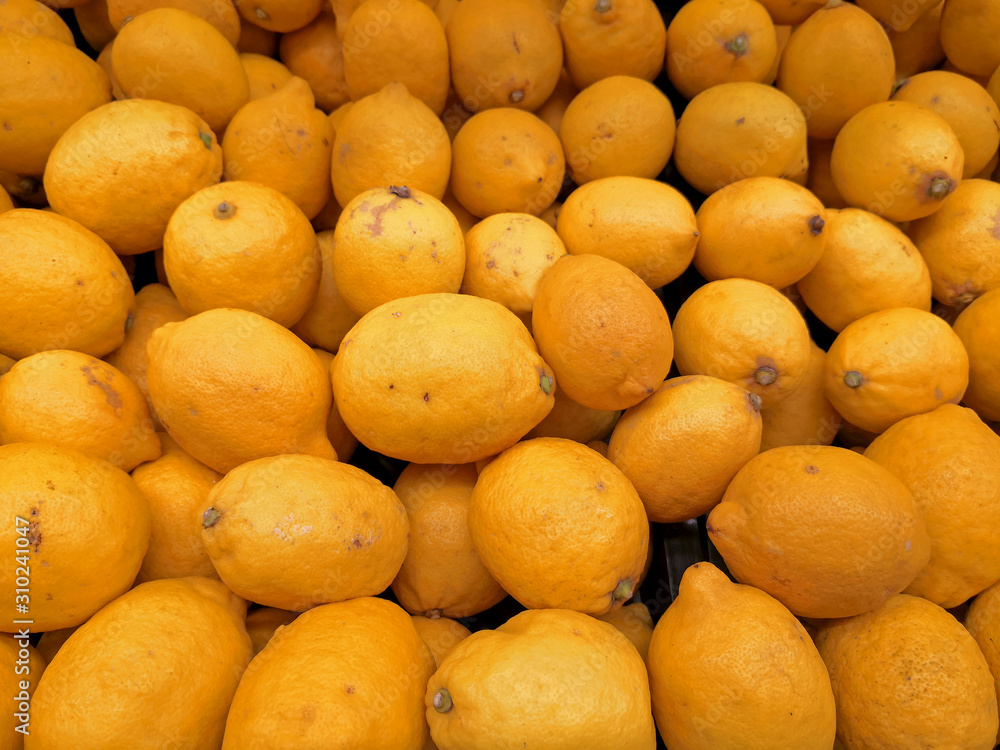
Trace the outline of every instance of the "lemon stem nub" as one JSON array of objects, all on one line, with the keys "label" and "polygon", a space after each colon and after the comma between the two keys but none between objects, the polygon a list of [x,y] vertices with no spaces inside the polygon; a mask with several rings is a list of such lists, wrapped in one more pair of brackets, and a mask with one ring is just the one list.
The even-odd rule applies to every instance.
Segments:
[{"label": "lemon stem nub", "polygon": [[216,219],[225,220],[233,217],[236,212],[236,206],[227,201],[223,201],[215,207],[213,214]]},{"label": "lemon stem nub", "polygon": [[593,10],[598,13],[604,13],[609,11],[612,7],[611,0],[597,0]]},{"label": "lemon stem nub", "polygon": [[510,102],[516,104],[521,102],[524,98],[524,91],[519,89],[513,91],[509,94],[509,98]]},{"label": "lemon stem nub", "polygon": [[407,199],[411,197],[411,190],[406,186],[390,186],[388,191],[392,194],[400,198]]},{"label": "lemon stem nub", "polygon": [[767,366],[761,366],[756,371],[754,377],[755,382],[760,385],[765,386],[771,385],[776,381],[778,376],[777,372],[773,367]]},{"label": "lemon stem nub", "polygon": [[269,20],[269,15],[263,8],[257,7],[255,9],[255,14],[259,20]]},{"label": "lemon stem nub", "polygon": [[199,136],[201,140],[207,149],[211,150],[212,146],[212,138],[211,134],[207,133],[200,132]]},{"label": "lemon stem nub", "polygon": [[425,616],[429,619],[440,619],[443,614],[441,608],[435,608],[425,612]]},{"label": "lemon stem nub", "polygon": [[749,393],[748,398],[749,402],[754,410],[759,412],[762,407],[762,398],[758,394],[754,393]]},{"label": "lemon stem nub", "polygon": [[633,594],[633,585],[631,580],[628,579],[624,579],[619,582],[612,595],[614,601],[623,601],[632,598]]},{"label": "lemon stem nub", "polygon": [[732,39],[724,44],[725,49],[736,57],[739,58],[748,52],[748,36],[744,33],[740,33]]},{"label": "lemon stem nub", "polygon": [[435,694],[432,700],[432,704],[435,710],[441,713],[446,713],[451,710],[453,704],[450,694],[447,689],[441,687]]},{"label": "lemon stem nub", "polygon": [[825,225],[825,221],[818,215],[814,215],[809,222],[810,230],[813,235],[820,235]]},{"label": "lemon stem nub", "polygon": [[553,387],[553,378],[549,375],[542,375],[540,379],[540,386],[544,393],[548,395],[552,393]]},{"label": "lemon stem nub", "polygon": [[927,193],[930,197],[937,200],[943,199],[949,195],[954,188],[954,182],[949,178],[936,178],[931,181]]},{"label": "lemon stem nub", "polygon": [[844,384],[853,389],[859,387],[862,383],[862,376],[857,371],[850,371],[844,374]]},{"label": "lemon stem nub", "polygon": [[213,507],[211,507],[204,512],[203,517],[203,528],[210,528],[217,524],[217,523],[221,518],[221,513]]}]

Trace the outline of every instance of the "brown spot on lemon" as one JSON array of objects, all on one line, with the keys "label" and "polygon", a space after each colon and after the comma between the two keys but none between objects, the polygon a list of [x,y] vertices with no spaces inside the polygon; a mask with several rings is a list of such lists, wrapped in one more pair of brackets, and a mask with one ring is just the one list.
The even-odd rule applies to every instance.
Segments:
[{"label": "brown spot on lemon", "polygon": [[96,378],[91,367],[85,365],[80,368],[87,378],[88,385],[95,386],[104,392],[106,401],[112,408],[117,410],[122,408],[122,401],[120,396],[116,390],[109,384],[101,381]]},{"label": "brown spot on lemon", "polygon": [[28,541],[36,553],[37,553],[42,540],[42,534],[38,523],[33,521],[29,525],[27,536]]}]

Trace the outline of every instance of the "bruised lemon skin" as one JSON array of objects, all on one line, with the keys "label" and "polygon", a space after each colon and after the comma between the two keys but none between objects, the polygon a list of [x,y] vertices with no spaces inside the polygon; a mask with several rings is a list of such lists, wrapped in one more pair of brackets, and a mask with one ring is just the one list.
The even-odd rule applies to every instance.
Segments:
[{"label": "bruised lemon skin", "polygon": [[442,202],[428,193],[401,184],[364,191],[347,204],[334,232],[336,250],[332,258],[333,280],[345,303],[360,316],[382,304],[403,297],[439,292],[458,293],[466,266],[466,253],[461,228],[456,218]]},{"label": "bruised lemon skin", "polygon": [[67,350],[52,350],[34,354],[17,362],[0,381],[0,443],[37,442],[71,448],[105,459],[125,471],[131,471],[142,462],[157,459],[161,452],[160,442],[154,430],[146,400],[136,385],[119,370],[107,363],[85,354]]}]

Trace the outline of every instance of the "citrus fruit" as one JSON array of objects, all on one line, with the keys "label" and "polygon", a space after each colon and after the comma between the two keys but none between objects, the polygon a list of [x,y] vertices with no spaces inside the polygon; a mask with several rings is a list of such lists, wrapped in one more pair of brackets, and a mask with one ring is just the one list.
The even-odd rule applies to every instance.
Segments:
[{"label": "citrus fruit", "polygon": [[253,661],[238,686],[227,718],[222,750],[294,750],[305,743],[320,747],[348,747],[351,742],[373,750],[422,750],[428,737],[423,702],[426,684],[434,669],[433,657],[416,631],[409,616],[396,605],[386,600],[365,597],[315,607],[280,629]]},{"label": "citrus fruit", "polygon": [[358,194],[347,204],[334,232],[335,252],[332,259],[333,280],[344,302],[359,316],[381,305],[403,297],[434,293],[457,293],[461,285],[466,263],[465,245],[458,221],[443,203],[432,195],[404,185],[374,188]]},{"label": "citrus fruit", "polygon": [[222,140],[224,163],[224,179],[257,182],[277,190],[289,198],[311,219],[317,215],[332,195],[330,168],[334,135],[333,128],[325,114],[316,108],[314,97],[306,81],[297,77],[291,77],[273,93],[248,102],[235,114]]},{"label": "citrus fruit", "polygon": [[563,48],[557,26],[549,20],[541,3],[534,0],[463,0],[452,12],[446,27],[452,84],[463,105],[471,112],[497,107],[511,107],[531,111],[537,109],[552,93],[558,81],[563,60]]},{"label": "citrus fruit", "polygon": [[668,315],[659,299],[639,277],[619,264],[600,255],[565,255],[543,274],[539,283],[532,312],[532,328],[539,352],[555,373],[558,385],[575,401],[591,409],[616,410],[633,406],[654,391],[667,376],[672,362],[673,344]]},{"label": "citrus fruit", "polygon": [[689,265],[694,254],[699,232],[694,212],[688,200],[672,186],[655,180],[629,176],[616,176],[592,180],[572,191],[558,212],[556,228],[569,253],[602,255],[629,268],[654,290],[678,278]]},{"label": "citrus fruit", "polygon": [[642,502],[626,476],[608,460],[579,442],[556,438],[536,438],[515,444],[481,470],[470,500],[468,521],[473,543],[487,569],[508,593],[528,608],[564,608],[599,615],[618,607],[632,596],[645,563],[649,540],[649,528]]},{"label": "citrus fruit", "polygon": [[499,108],[479,112],[462,125],[454,139],[450,186],[457,200],[474,216],[485,217],[496,213],[515,212],[539,215],[554,202],[562,185],[565,169],[565,159],[559,138],[546,124],[533,114],[512,108]]},{"label": "citrus fruit", "polygon": [[734,383],[760,396],[765,408],[776,405],[796,390],[804,381],[810,358],[810,337],[805,322],[793,303],[775,289],[756,281],[732,278],[708,283],[691,294],[678,311],[673,326],[676,364],[681,375],[708,375]]},{"label": "citrus fruit", "polygon": [[654,750],[656,741],[649,702],[646,670],[634,646],[612,626],[581,614],[561,609],[520,612],[495,630],[476,633],[459,643],[444,660],[427,685],[425,701],[432,739],[440,750],[493,749],[536,746],[554,750],[607,747],[625,750]]},{"label": "citrus fruit", "polygon": [[215,309],[156,329],[148,345],[150,361],[147,377],[152,404],[164,429],[193,457],[222,474],[252,459],[288,453],[307,453],[326,458],[336,457],[325,431],[331,403],[328,370],[308,346],[283,327],[255,313],[233,309]]},{"label": "citrus fruit", "polygon": [[961,340],[946,322],[932,313],[908,307],[900,307],[874,312],[853,322],[843,329],[828,350],[825,381],[827,395],[833,405],[846,420],[864,429],[878,433],[905,417],[931,411],[943,404],[960,402],[969,381],[969,359]]},{"label": "citrus fruit", "polygon": [[485,568],[473,544],[468,523],[470,498],[478,476],[475,464],[413,464],[403,470],[393,488],[406,509],[409,520],[409,547],[398,573],[392,583],[392,589],[400,603],[409,612],[430,617],[463,618],[478,614],[502,600],[507,594]]},{"label": "citrus fruit", "polygon": [[759,176],[732,183],[708,196],[696,213],[699,234],[694,259],[695,268],[708,280],[737,277],[759,281],[780,289],[795,283],[811,271],[822,256],[827,240],[825,232],[826,210],[818,198],[805,188],[785,179]]},{"label": "citrus fruit", "polygon": [[716,505],[736,472],[759,451],[761,436],[760,397],[734,384],[704,374],[668,379],[650,396],[626,411],[615,427],[609,442],[608,457],[632,482],[644,503],[649,519],[655,522],[680,522],[702,515]]},{"label": "citrus fruit", "polygon": [[666,70],[672,84],[687,100],[713,85],[727,82],[742,81],[765,82],[777,56],[777,38],[774,24],[766,9],[757,0],[693,0],[680,7],[667,29]]},{"label": "citrus fruit", "polygon": [[187,11],[169,7],[158,7],[140,14],[122,28],[115,40],[112,56],[112,68],[115,78],[128,98],[139,99],[150,98],[187,107],[205,120],[216,134],[221,134],[232,117],[249,99],[249,82],[238,55],[231,42],[209,22]]},{"label": "citrus fruit", "polygon": [[869,105],[854,114],[838,132],[831,156],[831,171],[835,187],[849,205],[866,209],[891,221],[907,221],[931,215],[944,205],[944,201],[955,189],[963,174],[964,157],[961,145],[947,121],[935,112],[912,102],[888,101]]},{"label": "citrus fruit", "polygon": [[986,420],[1000,421],[1000,349],[995,322],[1000,314],[1000,290],[994,290],[973,301],[958,317],[953,327],[968,353],[970,365],[969,385],[963,397],[963,403],[973,408]]},{"label": "citrus fruit", "polygon": [[652,0],[577,0],[563,3],[559,12],[558,25],[564,47],[566,68],[575,85],[582,89],[603,78],[616,75],[628,75],[651,81],[662,71],[666,46],[666,27],[658,8]]},{"label": "citrus fruit", "polygon": [[203,545],[197,525],[193,522],[210,490],[223,476],[194,459],[182,450],[167,448],[159,458],[142,464],[132,471],[132,477],[149,504],[151,515],[151,534],[148,548],[137,577],[138,581],[195,576],[218,579],[218,575]]},{"label": "citrus fruit", "polygon": [[495,302],[467,295],[426,293],[385,303],[366,314],[346,335],[334,364],[332,379],[337,408],[351,431],[368,447],[386,455],[420,463],[469,463],[495,454],[515,443],[552,409],[555,382],[551,370],[538,353],[530,335],[514,314]]},{"label": "citrus fruit", "polygon": [[877,610],[851,618],[822,624],[815,641],[830,673],[837,710],[837,737],[847,747],[945,748],[958,746],[970,750],[988,750],[995,744],[998,723],[995,691],[987,662],[972,636],[949,613],[925,599],[905,594],[893,597]]},{"label": "citrus fruit", "polygon": [[160,248],[169,219],[180,203],[202,188],[219,182],[222,174],[222,152],[209,125],[192,111],[179,105],[148,99],[132,99],[110,103],[77,120],[57,143],[45,167],[45,189],[53,210],[75,220],[101,237],[118,254],[137,254]]},{"label": "citrus fruit", "polygon": [[[143,583],[106,606],[69,637],[43,675],[31,702],[32,726],[26,747],[44,750],[67,747],[93,748],[110,743],[117,747],[154,748],[165,742],[190,743],[191,738],[220,747],[230,701],[251,655],[251,644],[244,625],[245,603],[218,582],[192,577]],[[201,652],[210,643],[212,658],[193,660],[190,655]],[[192,697],[190,701],[170,700],[182,690]],[[93,721],[98,707],[104,707],[101,721]]]},{"label": "citrus fruit", "polygon": [[833,446],[786,446],[771,449],[750,460],[734,477],[721,501],[708,516],[709,536],[737,580],[768,592],[798,616],[826,618],[846,617],[871,611],[908,586],[928,561],[930,544],[924,519],[909,489],[886,468],[852,451]]},{"label": "citrus fruit", "polygon": [[905,591],[950,608],[965,602],[1000,579],[1000,563],[990,533],[1000,512],[1000,437],[990,430],[972,410],[946,403],[931,412],[906,418],[889,428],[872,442],[865,451],[865,456],[885,467],[907,485],[924,517],[931,543],[931,559]]},{"label": "citrus fruit", "polygon": [[50,350],[32,355],[18,361],[0,381],[0,443],[37,442],[74,449],[101,458],[126,471],[130,471],[142,462],[158,458],[161,450],[145,398],[136,385],[121,372],[109,364],[84,353],[67,350]]},{"label": "citrus fruit", "polygon": [[54,213],[28,209],[16,209],[0,214],[0,251],[4,259],[4,282],[0,292],[0,313],[5,323],[0,329],[0,353],[18,359],[40,351],[55,349],[72,349],[98,357],[108,354],[123,343],[130,308],[134,299],[131,283],[121,262],[103,240],[77,222]]},{"label": "citrus fruit", "polygon": [[[234,592],[260,604],[299,612],[319,604],[374,595],[388,588],[406,555],[408,526],[405,510],[393,492],[361,469],[326,458],[291,454],[258,459],[248,462],[229,472],[207,495],[199,512],[205,548],[222,579]],[[303,555],[303,567],[283,564],[290,554]]]},{"label": "citrus fruit", "polygon": [[[33,633],[77,626],[131,587],[147,548],[150,532],[150,513],[147,502],[131,477],[106,461],[75,450],[38,443],[17,443],[0,446],[0,503],[11,522],[4,538],[9,548],[29,557],[30,588],[28,605]],[[3,629],[16,632],[19,626],[11,621],[25,618],[16,612],[12,596]],[[3,582],[11,592],[15,590],[15,564],[5,567]]]},{"label": "citrus fruit", "polygon": [[164,265],[170,285],[182,307],[191,315],[219,308],[250,310],[285,326],[293,325],[311,304],[318,288],[321,269],[319,248],[314,231],[306,216],[293,201],[275,189],[254,182],[226,181],[199,191],[182,203],[171,217],[164,238]]},{"label": "citrus fruit", "polygon": [[780,602],[753,586],[735,584],[711,563],[701,562],[689,566],[681,579],[679,593],[655,627],[648,656],[653,712],[665,741],[672,747],[699,750],[737,750],[785,748],[824,750],[831,747],[835,731],[834,697],[825,665],[805,629]]}]

